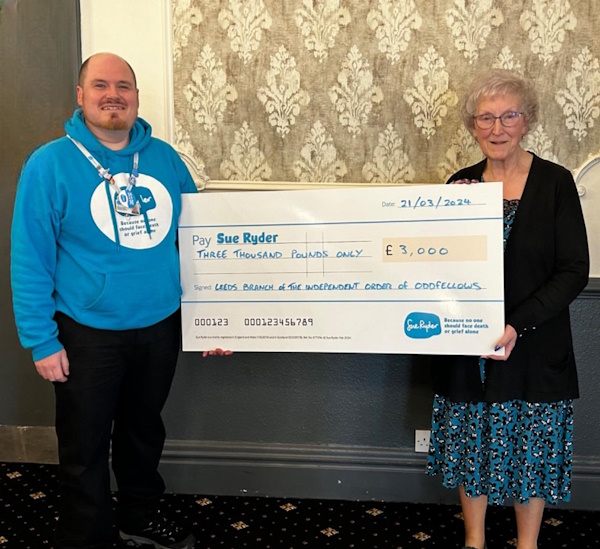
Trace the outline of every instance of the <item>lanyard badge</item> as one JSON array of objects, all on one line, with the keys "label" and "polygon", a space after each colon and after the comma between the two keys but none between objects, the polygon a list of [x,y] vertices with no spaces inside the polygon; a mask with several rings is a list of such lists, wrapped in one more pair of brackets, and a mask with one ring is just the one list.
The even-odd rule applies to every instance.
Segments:
[{"label": "lanyard badge", "polygon": [[131,190],[123,189],[117,195],[115,203],[117,210],[123,213],[127,212],[131,213],[136,204],[136,201]]},{"label": "lanyard badge", "polygon": [[140,215],[140,208],[139,203],[132,190],[135,187],[138,175],[139,155],[137,151],[134,155],[132,172],[129,178],[127,187],[125,189],[121,189],[117,194],[115,200],[115,209],[124,215]]}]

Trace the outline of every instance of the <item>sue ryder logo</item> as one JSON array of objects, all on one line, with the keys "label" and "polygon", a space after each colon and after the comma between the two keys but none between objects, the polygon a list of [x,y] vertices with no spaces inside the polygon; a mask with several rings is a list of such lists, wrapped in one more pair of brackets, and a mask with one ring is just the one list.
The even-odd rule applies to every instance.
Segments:
[{"label": "sue ryder logo", "polygon": [[404,324],[404,331],[407,336],[414,339],[424,339],[441,334],[441,325],[440,318],[434,314],[422,312],[411,312],[406,318]]}]

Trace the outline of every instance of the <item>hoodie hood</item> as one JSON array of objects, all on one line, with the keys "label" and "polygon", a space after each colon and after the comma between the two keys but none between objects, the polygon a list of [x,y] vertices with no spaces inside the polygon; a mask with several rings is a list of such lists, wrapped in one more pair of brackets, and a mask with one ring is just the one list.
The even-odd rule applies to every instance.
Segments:
[{"label": "hoodie hood", "polygon": [[[92,153],[101,151],[105,148],[98,140],[85,124],[83,113],[81,107],[74,111],[73,117],[65,122],[64,129],[67,134],[81,143]],[[147,147],[151,140],[151,125],[139,116],[130,131],[130,142],[126,147],[118,151],[112,151],[113,154],[119,155],[131,155],[136,152],[140,152]]]}]

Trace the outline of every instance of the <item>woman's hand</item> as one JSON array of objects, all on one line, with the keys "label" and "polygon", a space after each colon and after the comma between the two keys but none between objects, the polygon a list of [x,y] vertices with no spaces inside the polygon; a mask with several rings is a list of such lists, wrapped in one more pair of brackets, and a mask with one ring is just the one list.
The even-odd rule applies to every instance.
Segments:
[{"label": "woman's hand", "polygon": [[502,361],[507,361],[516,343],[517,337],[517,333],[515,329],[510,325],[506,325],[505,330],[503,335],[496,343],[494,351],[496,351],[503,347],[505,348],[505,352],[504,356],[498,355],[490,355],[482,356],[482,358],[495,360]]},{"label": "woman's hand", "polygon": [[220,356],[227,356],[233,354],[233,351],[227,350],[223,350],[219,348],[217,348],[213,350],[204,351],[202,355],[204,357],[217,355]]}]

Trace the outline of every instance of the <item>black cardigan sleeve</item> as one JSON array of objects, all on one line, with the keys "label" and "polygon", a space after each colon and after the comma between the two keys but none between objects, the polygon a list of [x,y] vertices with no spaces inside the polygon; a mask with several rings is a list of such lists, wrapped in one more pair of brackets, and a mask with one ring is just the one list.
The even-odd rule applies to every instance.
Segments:
[{"label": "black cardigan sleeve", "polygon": [[[513,307],[508,307],[506,323],[514,327],[519,334],[535,328],[565,310],[587,284],[589,273],[589,258],[587,236],[580,202],[572,175],[566,169],[535,157],[536,172],[544,171],[539,186],[543,192],[554,192],[553,200],[539,204],[539,209],[549,205],[553,206],[554,212],[548,212],[548,218],[553,221],[553,234],[544,240],[553,242],[553,248],[547,250],[549,269],[544,271],[544,265],[531,265],[524,256],[520,258],[520,265],[513,266],[517,274],[524,269],[534,278],[529,280],[539,285],[525,300]],[[530,218],[533,223],[543,223],[543,213],[536,210],[536,204],[530,204]],[[546,242],[536,244],[543,248]],[[519,284],[516,280],[512,284]]]}]

